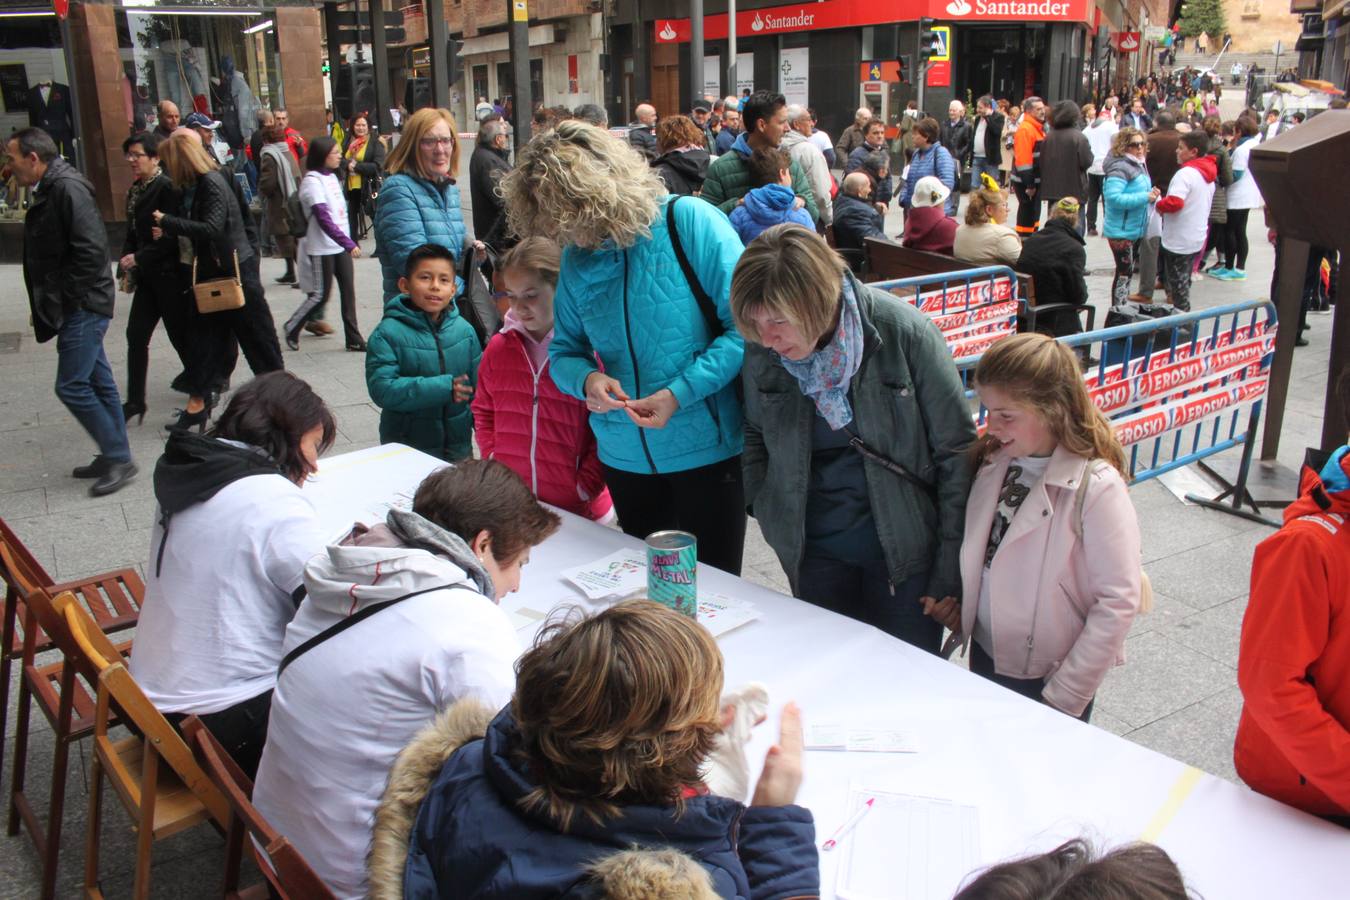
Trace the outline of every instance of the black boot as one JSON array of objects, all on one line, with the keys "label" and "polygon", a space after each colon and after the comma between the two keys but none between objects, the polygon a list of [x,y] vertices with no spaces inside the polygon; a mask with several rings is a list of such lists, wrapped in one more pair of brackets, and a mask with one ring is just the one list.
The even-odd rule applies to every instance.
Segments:
[{"label": "black boot", "polygon": [[297,281],[294,259],[286,259],[286,270],[282,277],[276,278],[276,282],[282,284],[295,284]]}]

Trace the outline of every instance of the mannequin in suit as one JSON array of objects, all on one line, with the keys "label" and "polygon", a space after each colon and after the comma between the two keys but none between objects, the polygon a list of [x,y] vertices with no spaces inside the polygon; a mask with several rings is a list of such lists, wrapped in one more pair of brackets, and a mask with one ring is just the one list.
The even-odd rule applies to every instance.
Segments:
[{"label": "mannequin in suit", "polygon": [[63,156],[73,158],[73,144],[74,130],[71,91],[68,85],[42,80],[30,87],[27,99],[29,124],[44,130],[51,136]]}]

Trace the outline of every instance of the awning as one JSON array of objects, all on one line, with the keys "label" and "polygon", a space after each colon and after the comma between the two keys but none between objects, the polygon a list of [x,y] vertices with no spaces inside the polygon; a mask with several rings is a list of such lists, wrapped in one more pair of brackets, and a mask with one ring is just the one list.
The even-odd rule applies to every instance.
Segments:
[{"label": "awning", "polygon": [[1321,49],[1325,40],[1325,35],[1301,34],[1296,41],[1294,48],[1295,52],[1314,51]]}]

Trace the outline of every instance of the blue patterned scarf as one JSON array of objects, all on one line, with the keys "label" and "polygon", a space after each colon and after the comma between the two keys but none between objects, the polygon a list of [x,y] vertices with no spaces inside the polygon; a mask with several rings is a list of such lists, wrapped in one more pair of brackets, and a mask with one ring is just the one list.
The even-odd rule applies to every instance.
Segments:
[{"label": "blue patterned scarf", "polygon": [[847,396],[851,380],[858,370],[862,359],[863,341],[862,324],[857,301],[850,279],[845,275],[842,290],[842,308],[839,325],[829,344],[800,361],[779,357],[784,369],[795,378],[804,395],[812,399],[819,415],[836,431],[853,421],[853,413]]}]

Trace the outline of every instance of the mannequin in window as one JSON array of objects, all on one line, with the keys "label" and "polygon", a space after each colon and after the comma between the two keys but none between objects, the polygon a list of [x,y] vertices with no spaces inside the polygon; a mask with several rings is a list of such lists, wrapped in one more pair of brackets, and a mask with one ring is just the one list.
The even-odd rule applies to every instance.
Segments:
[{"label": "mannequin in window", "polygon": [[43,79],[30,88],[27,98],[29,125],[43,129],[50,135],[63,156],[73,159],[73,141],[74,133],[71,92],[68,85]]}]

